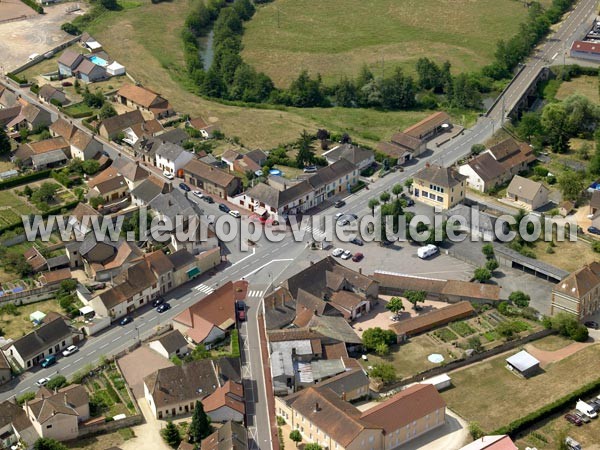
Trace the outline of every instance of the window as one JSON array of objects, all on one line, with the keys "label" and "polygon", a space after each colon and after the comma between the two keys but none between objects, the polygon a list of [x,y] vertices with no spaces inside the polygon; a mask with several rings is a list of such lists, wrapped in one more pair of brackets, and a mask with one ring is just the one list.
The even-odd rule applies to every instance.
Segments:
[{"label": "window", "polygon": [[374,440],[374,437],[372,436],[369,437],[369,441],[371,444]]},{"label": "window", "polygon": [[50,425],[46,425],[46,429],[51,429],[52,428],[52,424],[48,424]]},{"label": "window", "polygon": [[443,197],[439,196],[437,196],[437,201],[439,202],[443,202]]}]

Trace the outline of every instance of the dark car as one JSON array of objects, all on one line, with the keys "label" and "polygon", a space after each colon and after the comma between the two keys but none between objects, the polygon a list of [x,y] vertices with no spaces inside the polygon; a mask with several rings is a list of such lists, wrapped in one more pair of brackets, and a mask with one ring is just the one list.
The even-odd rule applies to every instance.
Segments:
[{"label": "dark car", "polygon": [[49,355],[43,359],[41,363],[41,367],[46,368],[56,364],[57,361],[56,356],[52,355]]},{"label": "dark car", "polygon": [[230,208],[226,205],[222,203],[221,202],[218,206],[219,210],[224,211],[222,212],[228,213],[230,212]]},{"label": "dark car", "polygon": [[342,200],[339,200],[335,202],[334,205],[336,208],[340,208],[346,205],[346,202]]},{"label": "dark car", "polygon": [[588,328],[597,329],[600,327],[598,323],[594,321],[587,321],[583,324]]},{"label": "dark car", "polygon": [[68,81],[64,81],[60,84],[64,87],[69,87],[73,85],[73,83]]},{"label": "dark car", "polygon": [[357,253],[356,252],[352,258],[352,261],[355,262],[360,262],[364,257],[364,255],[362,253],[358,252]]},{"label": "dark car", "polygon": [[203,200],[208,203],[211,204],[215,203],[214,202],[214,199],[212,197],[205,195],[202,197],[202,201]]},{"label": "dark car", "polygon": [[567,421],[577,426],[581,426],[583,423],[581,419],[575,415],[570,413],[569,413],[564,416],[564,417]]},{"label": "dark car", "polygon": [[119,323],[122,326],[126,325],[134,321],[132,316],[124,316]]},{"label": "dark car", "polygon": [[354,237],[350,242],[354,244],[359,246],[363,246],[364,244],[364,243],[361,239]]},{"label": "dark car", "polygon": [[179,188],[186,192],[190,192],[191,190],[191,188],[186,184],[182,182],[182,183],[179,184]]},{"label": "dark car", "polygon": [[168,311],[171,307],[169,303],[163,303],[157,307],[156,310],[158,313],[162,313]]},{"label": "dark car", "polygon": [[600,229],[596,228],[598,227],[591,226],[587,228],[588,233],[589,233],[597,235],[600,235]]},{"label": "dark car", "polygon": [[246,320],[246,305],[244,301],[240,300],[236,301],[236,312],[238,320],[241,322]]},{"label": "dark car", "polygon": [[390,246],[394,244],[394,242],[387,240],[383,240],[380,242],[380,246],[386,246],[384,247]]},{"label": "dark car", "polygon": [[164,298],[160,297],[156,299],[152,302],[152,305],[153,307],[157,307],[164,303]]},{"label": "dark car", "polygon": [[415,204],[414,200],[410,198],[409,197],[406,201],[407,206],[410,207],[414,206]]}]

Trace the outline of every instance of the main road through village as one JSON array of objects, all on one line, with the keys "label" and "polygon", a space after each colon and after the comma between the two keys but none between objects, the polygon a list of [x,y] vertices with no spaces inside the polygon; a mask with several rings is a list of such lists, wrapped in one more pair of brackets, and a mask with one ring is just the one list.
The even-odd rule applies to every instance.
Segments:
[{"label": "main road through village", "polygon": [[[152,335],[158,326],[167,323],[170,319],[226,282],[245,278],[249,283],[247,303],[249,308],[248,320],[241,327],[243,374],[245,380],[249,430],[254,449],[272,450],[272,438],[268,414],[267,399],[258,328],[258,316],[261,310],[263,296],[279,283],[282,274],[292,272],[303,254],[311,251],[307,248],[312,238],[308,232],[301,241],[295,241],[289,231],[283,242],[270,242],[263,238],[248,252],[240,252],[238,243],[226,244],[230,251],[227,266],[210,277],[201,277],[167,294],[165,298],[173,308],[162,315],[148,307],[137,312],[133,322],[123,327],[115,325],[98,335],[88,338],[78,353],[66,358],[61,358],[55,366],[26,374],[8,385],[0,395],[1,401],[34,389],[36,380],[61,374],[68,378],[88,365],[97,363],[101,357],[113,355]],[[559,63],[573,41],[583,36],[596,11],[597,0],[580,0],[559,26],[537,49],[487,114],[480,117],[475,125],[441,147],[433,149],[429,155],[406,167],[404,172],[396,173],[371,184],[369,190],[363,190],[347,197],[345,209],[359,215],[369,213],[368,200],[411,177],[429,161],[449,166],[469,154],[472,144],[483,142],[502,126],[505,117],[538,75],[542,67]],[[128,156],[113,144],[102,141],[105,151],[112,156],[118,153]],[[26,89],[16,89],[13,85],[9,87],[33,103],[39,103]],[[315,215],[322,216],[333,214],[332,206],[328,205]],[[207,213],[218,213],[214,205],[202,204]],[[58,115],[57,110],[52,110],[54,121]]]}]

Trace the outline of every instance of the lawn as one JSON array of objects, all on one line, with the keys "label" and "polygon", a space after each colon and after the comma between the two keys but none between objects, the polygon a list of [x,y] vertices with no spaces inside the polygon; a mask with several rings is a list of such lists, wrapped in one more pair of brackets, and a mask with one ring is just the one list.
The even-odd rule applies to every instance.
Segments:
[{"label": "lawn", "polygon": [[123,428],[110,433],[100,434],[91,437],[81,438],[71,441],[63,443],[70,449],[101,450],[118,447],[126,441],[136,436],[131,428]]},{"label": "lawn", "polygon": [[[55,299],[51,299],[21,306],[17,308],[19,315],[15,316],[11,314],[4,313],[0,313],[0,327],[2,330],[4,337],[8,338],[17,339],[34,329],[33,323],[29,319],[29,315],[36,311],[41,311],[45,313],[53,312],[64,313]],[[16,278],[13,274],[12,280]]]},{"label": "lawn", "polygon": [[459,0],[441,3],[435,0],[372,0],[368,1],[352,0],[317,2],[309,0],[278,0],[258,8],[252,20],[247,23],[243,43],[242,57],[257,69],[269,75],[277,85],[287,87],[302,68],[314,74],[321,73],[326,83],[335,82],[345,75],[351,77],[357,74],[363,64],[367,64],[375,74],[389,73],[397,66],[414,68],[414,64],[420,57],[427,56],[440,63],[449,59],[456,71],[474,70],[492,61],[496,47],[494,43],[501,39],[506,39],[516,34],[527,13],[522,4],[509,0]]},{"label": "lawn", "polygon": [[562,82],[556,95],[556,99],[563,100],[567,97],[574,94],[581,94],[597,104],[600,104],[600,98],[598,88],[598,77],[592,76],[578,76],[580,77],[573,78],[569,81]]},{"label": "lawn", "polygon": [[550,335],[534,342],[532,345],[537,348],[541,350],[548,351],[554,351],[559,350],[573,343],[573,341],[564,337],[556,335]]},{"label": "lawn", "polygon": [[451,373],[453,388],[441,393],[449,407],[468,421],[477,421],[488,433],[553,401],[597,378],[600,371],[600,346],[594,345],[583,349],[571,356],[546,367],[545,371],[527,380],[520,378],[506,369],[505,364],[506,354],[496,358]]},{"label": "lawn", "polygon": [[574,242],[567,241],[561,242],[555,242],[554,253],[550,254],[545,252],[549,243],[541,241],[535,243],[532,249],[538,260],[554,265],[569,272],[575,271],[584,265],[598,260],[598,254],[594,252],[589,244],[581,240]]},{"label": "lawn", "polygon": [[91,115],[93,114],[95,110],[84,103],[80,102],[76,103],[70,105],[63,108],[63,112],[70,116],[76,116],[80,117],[84,115],[84,114]]},{"label": "lawn", "polygon": [[27,202],[24,197],[20,197],[12,190],[2,191],[0,198],[0,227],[8,225],[17,222],[21,221],[21,215],[26,215],[38,212],[34,207]]}]

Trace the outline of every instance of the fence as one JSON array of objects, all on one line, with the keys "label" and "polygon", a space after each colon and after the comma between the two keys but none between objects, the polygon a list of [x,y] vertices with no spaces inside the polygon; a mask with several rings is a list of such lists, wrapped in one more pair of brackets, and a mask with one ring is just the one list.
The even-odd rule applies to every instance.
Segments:
[{"label": "fence", "polygon": [[556,333],[550,329],[545,329],[513,341],[509,341],[499,346],[492,349],[472,356],[468,358],[464,358],[453,361],[447,364],[429,369],[411,377],[405,378],[392,384],[384,386],[388,390],[398,388],[430,378],[487,359],[518,347],[530,342]]},{"label": "fence", "polygon": [[16,293],[6,294],[0,297],[0,306],[8,303],[12,303],[16,305],[23,305],[37,302],[49,299],[54,297],[55,292],[60,289],[60,285],[53,286],[45,286],[22,291]]},{"label": "fence", "polygon": [[80,426],[78,432],[78,438],[80,438],[96,434],[114,431],[122,428],[129,427],[141,424],[143,421],[143,417],[140,413],[136,415],[124,418],[124,419],[114,421],[104,422],[96,424],[84,425]]}]

